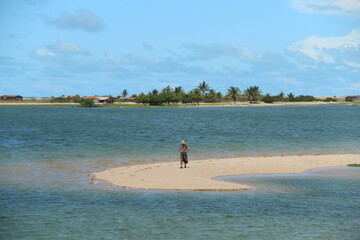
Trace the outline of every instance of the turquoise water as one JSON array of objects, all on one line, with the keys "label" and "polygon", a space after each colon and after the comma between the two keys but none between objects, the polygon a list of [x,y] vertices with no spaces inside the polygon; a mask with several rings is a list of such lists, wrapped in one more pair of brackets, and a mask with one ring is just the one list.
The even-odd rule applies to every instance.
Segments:
[{"label": "turquoise water", "polygon": [[0,239],[220,239],[360,239],[360,187],[360,169],[356,168],[317,171],[304,174],[245,177],[241,176],[228,177],[223,180],[245,183],[254,186],[256,190],[241,192],[204,192],[148,191],[121,189],[109,186],[105,183],[92,184],[89,174],[109,167],[158,161],[176,161],[179,142],[184,138],[191,147],[190,159],[207,159],[221,157],[303,154],[360,153],[360,108],[348,106],[313,106],[307,107],[218,108],[150,108],[142,109],[120,108],[60,108],[38,107],[0,108]]}]

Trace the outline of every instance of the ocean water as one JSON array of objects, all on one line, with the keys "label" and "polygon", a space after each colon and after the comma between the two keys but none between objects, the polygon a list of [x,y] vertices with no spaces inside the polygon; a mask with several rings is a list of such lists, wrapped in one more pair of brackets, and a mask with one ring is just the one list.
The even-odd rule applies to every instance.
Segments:
[{"label": "ocean water", "polygon": [[311,154],[360,153],[360,108],[349,106],[285,107],[233,108],[229,107],[209,108],[146,108],[142,109],[124,108],[0,107],[0,239],[220,239],[360,239],[360,168],[348,168],[313,171],[305,174],[289,175],[238,176],[226,177],[221,180],[239,182],[255,186],[255,190],[240,192],[202,192],[150,191],[122,189],[100,182],[96,184],[90,179],[89,174],[106,168],[134,164],[168,161],[177,161],[179,142],[183,139],[187,141],[191,149],[190,160],[225,157]]}]

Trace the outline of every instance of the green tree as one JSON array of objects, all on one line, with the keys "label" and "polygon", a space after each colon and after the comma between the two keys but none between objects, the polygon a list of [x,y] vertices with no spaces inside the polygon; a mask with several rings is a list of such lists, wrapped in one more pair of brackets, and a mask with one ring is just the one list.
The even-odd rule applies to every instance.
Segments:
[{"label": "green tree", "polygon": [[296,97],[295,96],[295,101],[300,102],[309,102],[315,101],[319,100],[314,97],[309,95],[300,95]]},{"label": "green tree", "polygon": [[221,102],[223,98],[223,96],[221,92],[217,92],[216,94],[216,98],[218,102]]},{"label": "green tree", "polygon": [[121,96],[124,98],[126,98],[127,94],[128,96],[128,92],[125,88],[122,92]]},{"label": "green tree", "polygon": [[285,99],[285,93],[284,92],[280,92],[278,95],[272,96],[272,97],[275,103],[276,100],[277,101],[284,101]]},{"label": "green tree", "polygon": [[193,103],[191,98],[190,93],[182,93],[180,96],[182,104],[183,103],[188,103],[192,104]]},{"label": "green tree", "polygon": [[163,95],[161,94],[159,95],[150,95],[149,98],[149,105],[163,105],[163,104],[165,101],[165,99]]},{"label": "green tree", "polygon": [[326,102],[337,102],[337,100],[334,96],[334,98],[330,97],[325,98],[323,101]]},{"label": "green tree", "polygon": [[54,103],[55,102],[60,103],[64,103],[69,102],[69,99],[65,98],[63,94],[62,96],[54,98],[52,98],[50,102]]},{"label": "green tree", "polygon": [[201,91],[202,95],[205,95],[206,92],[210,90],[210,88],[209,84],[204,81],[200,83],[199,84],[198,89]]},{"label": "green tree", "polygon": [[215,90],[214,89],[210,89],[208,93],[208,95],[207,93],[204,97],[204,101],[208,103],[212,103],[217,102],[217,97],[216,93],[217,94]]},{"label": "green tree", "polygon": [[172,87],[169,85],[165,87],[162,91],[163,92],[173,92],[174,91]]},{"label": "green tree", "polygon": [[247,88],[245,92],[245,94],[247,97],[249,102],[252,103],[256,103],[259,99],[261,95],[261,91],[259,87],[257,86],[252,86],[248,88]]},{"label": "green tree", "polygon": [[149,96],[144,94],[145,93],[141,93],[141,95],[140,93],[136,101],[137,103],[148,104],[149,102]]},{"label": "green tree", "polygon": [[287,95],[287,100],[292,102],[295,101],[295,96],[292,92],[288,94]]},{"label": "green tree", "polygon": [[203,97],[201,93],[200,89],[196,88],[192,90],[191,90],[188,95],[189,95],[190,101],[191,103],[195,103],[194,102],[198,104],[203,100]]},{"label": "green tree", "polygon": [[81,102],[81,98],[79,94],[75,95],[75,98],[73,98],[73,102],[76,103],[80,103]]},{"label": "green tree", "polygon": [[184,94],[184,92],[181,86],[175,87],[175,90],[174,91],[177,96],[181,95],[183,92]]},{"label": "green tree", "polygon": [[166,92],[162,92],[160,95],[164,100],[164,102],[168,104],[172,103],[176,103],[180,101],[180,99],[174,92],[170,92],[164,91]]},{"label": "green tree", "polygon": [[263,95],[262,101],[266,103],[273,103],[274,102],[274,98],[268,93],[264,96]]},{"label": "green tree", "polygon": [[153,89],[155,90],[152,90],[150,94],[152,95],[156,95],[154,96],[158,95],[159,91],[157,89]]},{"label": "green tree", "polygon": [[228,96],[229,96],[234,103],[235,105],[236,101],[240,95],[241,93],[240,89],[237,87],[232,86],[228,88],[227,91]]},{"label": "green tree", "polygon": [[81,99],[80,104],[81,107],[95,107],[95,104],[93,100],[91,99]]}]

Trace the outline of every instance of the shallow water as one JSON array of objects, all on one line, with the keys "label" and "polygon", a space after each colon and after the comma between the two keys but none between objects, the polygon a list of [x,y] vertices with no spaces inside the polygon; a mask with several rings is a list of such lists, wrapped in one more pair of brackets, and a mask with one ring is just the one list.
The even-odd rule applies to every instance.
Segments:
[{"label": "shallow water", "polygon": [[54,108],[42,107],[0,108],[0,210],[0,239],[220,239],[360,239],[360,201],[360,168],[331,169],[292,175],[234,176],[223,179],[255,186],[255,190],[240,192],[192,192],[127,190],[109,186],[103,182],[92,184],[89,173],[111,167],[137,163],[176,160],[179,140],[186,139],[191,148],[190,159],[266,155],[360,153],[360,110],[350,106],[314,106],[307,107],[223,108],[154,108],[150,109],[78,108]]},{"label": "shallow water", "polygon": [[[192,192],[128,190],[101,185],[95,185],[73,188],[44,188],[33,186],[2,186],[1,191],[1,232],[3,239],[171,239],[280,239],[359,239],[360,198],[360,169],[348,169],[335,175],[317,174],[305,174],[277,176],[232,177],[231,181],[245,183],[255,186],[259,189],[242,192]],[[347,170],[355,174],[347,174]]]}]

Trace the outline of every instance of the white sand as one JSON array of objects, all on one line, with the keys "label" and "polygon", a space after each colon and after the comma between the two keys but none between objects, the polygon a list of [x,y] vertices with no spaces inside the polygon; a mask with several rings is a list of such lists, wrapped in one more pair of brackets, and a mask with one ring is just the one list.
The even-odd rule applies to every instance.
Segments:
[{"label": "white sand", "polygon": [[257,157],[204,160],[190,161],[187,168],[180,169],[179,162],[155,163],[156,164],[139,165],[109,169],[104,171],[93,174],[94,179],[104,180],[114,185],[127,188],[147,189],[158,190],[175,190],[198,191],[234,191],[251,189],[251,186],[242,185],[228,182],[213,180],[213,178],[221,176],[264,174],[272,174],[301,173],[307,170],[316,168],[345,166],[352,163],[360,163],[360,154],[344,154],[340,155],[323,155],[289,156]]}]

